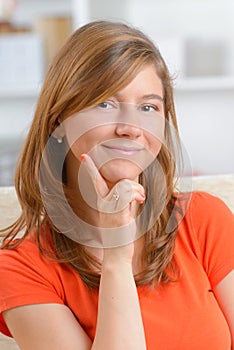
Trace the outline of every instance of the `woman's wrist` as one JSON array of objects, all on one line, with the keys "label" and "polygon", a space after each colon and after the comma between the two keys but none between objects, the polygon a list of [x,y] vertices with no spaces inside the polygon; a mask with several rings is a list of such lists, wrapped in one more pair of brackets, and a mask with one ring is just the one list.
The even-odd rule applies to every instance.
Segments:
[{"label": "woman's wrist", "polygon": [[108,249],[104,249],[103,259],[102,266],[102,270],[105,270],[116,271],[116,269],[120,270],[125,269],[131,271],[132,271],[132,257],[130,256],[121,254],[121,252],[116,252],[116,248],[112,248]]}]

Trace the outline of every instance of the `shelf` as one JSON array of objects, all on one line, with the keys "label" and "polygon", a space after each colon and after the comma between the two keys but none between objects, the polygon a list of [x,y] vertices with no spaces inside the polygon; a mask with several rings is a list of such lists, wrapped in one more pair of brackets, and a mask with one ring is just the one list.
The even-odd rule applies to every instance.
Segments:
[{"label": "shelf", "polygon": [[182,78],[175,81],[174,87],[176,91],[180,91],[184,92],[188,91],[211,91],[230,90],[234,90],[234,76],[213,76],[211,77],[194,77]]}]

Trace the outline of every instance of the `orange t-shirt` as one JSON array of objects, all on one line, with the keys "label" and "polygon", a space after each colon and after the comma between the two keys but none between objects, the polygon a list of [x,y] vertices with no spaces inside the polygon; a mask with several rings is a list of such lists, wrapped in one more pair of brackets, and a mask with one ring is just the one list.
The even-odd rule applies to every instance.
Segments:
[{"label": "orange t-shirt", "polygon": [[[206,193],[198,192],[193,194],[186,215],[179,226],[175,249],[175,259],[180,270],[180,276],[177,282],[170,283],[161,288],[153,289],[146,287],[138,287],[138,291],[147,344],[147,350],[163,349],[170,350],[174,349],[185,350],[231,350],[231,338],[229,328],[224,316],[214,296],[212,289],[218,283],[230,272],[234,269],[234,216],[221,200]],[[14,307],[28,304],[49,303],[65,304],[70,308],[90,338],[94,340],[97,315],[98,291],[90,291],[84,284],[77,273],[66,265],[52,262],[41,256],[36,245],[32,239],[28,238],[14,250],[0,250],[0,312]],[[1,316],[0,321],[0,331],[6,335],[11,336]]]}]

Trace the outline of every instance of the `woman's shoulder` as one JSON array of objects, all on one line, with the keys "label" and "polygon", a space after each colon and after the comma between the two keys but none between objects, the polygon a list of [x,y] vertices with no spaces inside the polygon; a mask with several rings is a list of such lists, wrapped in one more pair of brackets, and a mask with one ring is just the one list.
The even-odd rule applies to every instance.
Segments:
[{"label": "woman's shoulder", "polygon": [[[31,284],[34,282],[37,284],[42,284],[53,287],[56,286],[56,289],[60,289],[61,285],[61,277],[64,273],[71,270],[69,267],[56,261],[54,253],[51,247],[50,240],[48,244],[42,244],[39,247],[36,231],[32,231],[23,239],[19,237],[13,240],[9,248],[0,248],[0,274],[1,278],[0,285],[0,289],[2,283],[8,283],[7,280],[12,280],[22,284]],[[46,231],[47,237],[50,231],[47,227]]]},{"label": "woman's shoulder", "polygon": [[[24,236],[19,234],[17,237],[12,240],[9,240],[6,248],[2,244],[0,251],[0,259],[13,258],[11,259],[20,260],[24,260],[22,259],[28,260],[32,259],[34,261],[38,260],[36,259],[41,259],[42,257],[37,240],[36,234],[36,230],[31,230],[28,234]],[[46,230],[47,234],[49,234],[49,230],[47,228]],[[40,231],[44,230],[44,228],[43,227]]]},{"label": "woman's shoulder", "polygon": [[35,276],[38,274],[51,281],[51,276],[55,267],[51,263],[41,252],[35,238],[35,234],[36,233],[32,232],[29,234],[24,239],[20,238],[16,238],[11,242],[9,247],[0,249],[0,269],[1,281],[8,275],[19,280],[27,275]]},{"label": "woman's shoulder", "polygon": [[211,194],[207,192],[200,191],[190,192],[189,199],[187,209],[188,213],[194,224],[200,225],[204,226],[204,225],[212,222],[215,223],[219,223],[223,225],[228,223],[232,225],[234,224],[234,216],[231,210],[228,206],[222,199],[215,195]]},{"label": "woman's shoulder", "polygon": [[233,222],[234,216],[231,210],[225,202],[219,197],[210,193],[202,191],[196,191],[192,192],[179,193],[176,197],[177,199],[177,204],[178,208],[180,208],[183,213],[184,217],[189,216],[194,220],[198,222],[201,221],[204,223],[204,219],[208,220],[212,218],[214,219],[217,218],[216,214],[219,213],[218,218],[219,220],[223,218],[225,219],[228,218]]},{"label": "woman's shoulder", "polygon": [[194,192],[180,193],[178,196],[178,209],[180,219],[179,224],[179,231],[185,231],[189,235],[195,235],[197,239],[203,241],[209,238],[209,240],[214,240],[220,236],[231,236],[234,240],[234,216],[231,210],[223,200],[212,194],[200,191],[196,191]]},{"label": "woman's shoulder", "polygon": [[50,303],[50,302],[64,304],[67,298],[67,294],[75,282],[81,288],[81,282],[77,273],[70,267],[66,264],[60,263],[42,253],[36,241],[33,231],[18,245],[10,249],[0,249],[0,312],[12,307],[29,304]]},{"label": "woman's shoulder", "polygon": [[206,192],[192,192],[186,195],[187,206],[184,212],[184,218],[182,219],[178,229],[178,238],[182,243],[183,247],[189,247],[202,263],[213,285],[214,285],[219,281],[229,272],[234,268],[234,253],[233,249],[234,245],[234,216],[232,212],[222,199]]}]

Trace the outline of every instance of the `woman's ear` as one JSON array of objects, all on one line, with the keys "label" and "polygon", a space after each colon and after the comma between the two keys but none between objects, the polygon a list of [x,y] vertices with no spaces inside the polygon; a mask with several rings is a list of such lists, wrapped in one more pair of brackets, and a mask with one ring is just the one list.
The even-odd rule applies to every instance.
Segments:
[{"label": "woman's ear", "polygon": [[54,130],[52,134],[52,137],[56,138],[58,143],[62,143],[63,141],[63,137],[65,136],[65,132],[64,128],[62,124],[59,124]]}]

